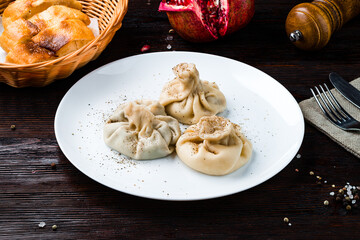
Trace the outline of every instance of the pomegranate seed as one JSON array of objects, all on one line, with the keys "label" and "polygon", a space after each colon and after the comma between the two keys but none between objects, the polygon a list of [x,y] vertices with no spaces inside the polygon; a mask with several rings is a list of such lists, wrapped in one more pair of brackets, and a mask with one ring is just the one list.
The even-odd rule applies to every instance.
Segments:
[{"label": "pomegranate seed", "polygon": [[141,52],[145,52],[149,50],[150,49],[150,45],[145,45],[141,48]]}]

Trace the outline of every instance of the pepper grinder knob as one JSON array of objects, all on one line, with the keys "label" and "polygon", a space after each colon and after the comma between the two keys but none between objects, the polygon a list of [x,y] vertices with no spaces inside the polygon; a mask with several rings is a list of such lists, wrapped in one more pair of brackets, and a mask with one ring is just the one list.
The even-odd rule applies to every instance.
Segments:
[{"label": "pepper grinder knob", "polygon": [[292,32],[291,32],[289,36],[290,41],[293,42],[299,41],[303,36],[302,35],[301,31],[297,30],[296,30]]}]

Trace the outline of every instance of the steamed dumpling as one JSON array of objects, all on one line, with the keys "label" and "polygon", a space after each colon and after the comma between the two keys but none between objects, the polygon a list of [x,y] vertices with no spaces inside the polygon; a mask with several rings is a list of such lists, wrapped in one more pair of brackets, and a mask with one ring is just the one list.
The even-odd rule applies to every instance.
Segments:
[{"label": "steamed dumpling", "polygon": [[238,169],[247,163],[251,157],[252,151],[252,145],[240,131],[240,126],[237,125],[222,117],[216,116],[206,116],[201,118],[198,124],[190,126],[179,139],[176,145],[176,151],[180,159],[188,166],[200,172],[211,175],[226,175]]},{"label": "steamed dumpling", "polygon": [[136,100],[132,102],[137,105],[141,105],[147,108],[151,112],[155,115],[162,115],[166,116],[165,108],[157,101],[151,100],[142,99],[140,100]]},{"label": "steamed dumpling", "polygon": [[216,83],[212,83],[207,81],[203,81],[199,79],[199,73],[194,64],[190,63],[181,63],[174,67],[173,71],[176,76],[173,80],[167,83],[162,90],[159,101],[165,108],[166,112],[170,115],[174,117],[180,122],[186,124],[194,124],[198,122],[201,117],[214,115],[225,110],[226,108],[226,100],[224,94],[219,89]]},{"label": "steamed dumpling", "polygon": [[181,133],[178,121],[170,116],[166,116],[164,107],[156,101],[145,100],[141,100],[123,104],[119,106],[113,114],[107,121],[104,128],[104,142],[110,147],[125,155],[135,159],[151,159],[160,158],[169,155],[174,151],[175,145]]}]

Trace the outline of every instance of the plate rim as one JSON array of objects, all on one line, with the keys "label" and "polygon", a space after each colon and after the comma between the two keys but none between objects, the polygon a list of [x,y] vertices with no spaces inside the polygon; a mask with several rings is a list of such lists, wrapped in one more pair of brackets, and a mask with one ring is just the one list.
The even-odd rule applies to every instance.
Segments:
[{"label": "plate rim", "polygon": [[[62,98],[57,108],[54,119],[54,130],[56,141],[61,151],[70,163],[74,166],[82,173],[94,181],[102,185],[122,193],[138,197],[156,200],[171,201],[195,201],[219,198],[236,194],[257,186],[267,181],[282,171],[293,160],[300,148],[303,142],[305,133],[305,119],[298,103],[294,97],[287,88],[274,78],[265,72],[246,63],[230,58],[213,54],[190,51],[164,51],[162,52],[157,52],[137,54],[112,61],[97,68],[91,71],[82,77],[70,87]],[[231,61],[242,64],[248,67],[260,72],[268,77],[281,88],[290,96],[292,101],[297,106],[297,110],[302,121],[300,121],[301,126],[299,139],[296,146],[294,148],[294,153],[290,154],[291,156],[287,161],[283,161],[278,170],[267,175],[259,181],[240,190],[228,193],[223,193],[205,197],[181,198],[167,198],[159,196],[150,196],[147,194],[141,194],[134,192],[129,192],[122,190],[120,190],[102,181],[97,179],[79,167],[76,161],[72,161],[68,154],[69,154],[62,149],[66,149],[61,141],[59,141],[59,125],[58,123],[59,113],[63,107],[66,98],[72,90],[89,76],[112,64],[133,58],[152,55],[161,55],[163,54],[167,55],[176,54],[188,54],[203,55],[216,58],[224,59],[228,61]]]}]

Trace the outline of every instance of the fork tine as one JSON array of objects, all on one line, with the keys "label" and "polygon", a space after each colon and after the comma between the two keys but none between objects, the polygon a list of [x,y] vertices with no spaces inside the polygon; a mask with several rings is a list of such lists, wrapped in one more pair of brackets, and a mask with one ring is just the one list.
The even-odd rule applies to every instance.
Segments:
[{"label": "fork tine", "polygon": [[336,119],[334,120],[324,108],[320,102],[318,98],[314,92],[312,88],[310,88],[310,90],[312,93],[314,97],[314,98],[322,111],[328,120],[329,120],[333,123],[336,124],[340,124],[340,121]]},{"label": "fork tine", "polygon": [[[325,91],[321,85],[319,85],[320,88],[327,101],[330,105],[334,113],[333,114],[335,113],[339,120],[346,121],[346,116],[343,115],[333,104],[333,103],[328,96],[329,91],[327,92]],[[325,83],[324,85],[326,85]],[[337,105],[339,105],[338,103]]]},{"label": "fork tine", "polygon": [[[324,115],[331,123],[335,125],[339,128],[346,131],[360,131],[360,122],[353,118],[350,114],[346,112],[338,102],[325,83],[319,86],[322,92],[321,93],[317,86],[314,86],[315,91],[316,89],[317,95],[311,87],[310,90],[313,96]],[[323,89],[326,88],[326,90]]]},{"label": "fork tine", "polygon": [[341,123],[340,119],[341,120],[343,120],[339,118],[333,111],[329,106],[323,97],[321,93],[317,87],[315,85],[315,90],[317,91],[318,95],[322,101],[323,105],[325,106],[328,111],[327,110],[328,115],[338,123]]},{"label": "fork tine", "polygon": [[351,117],[350,114],[348,114],[338,102],[327,86],[324,82],[324,84],[331,98],[339,109],[342,111],[339,111],[343,113],[341,114],[348,119],[352,118]]}]

